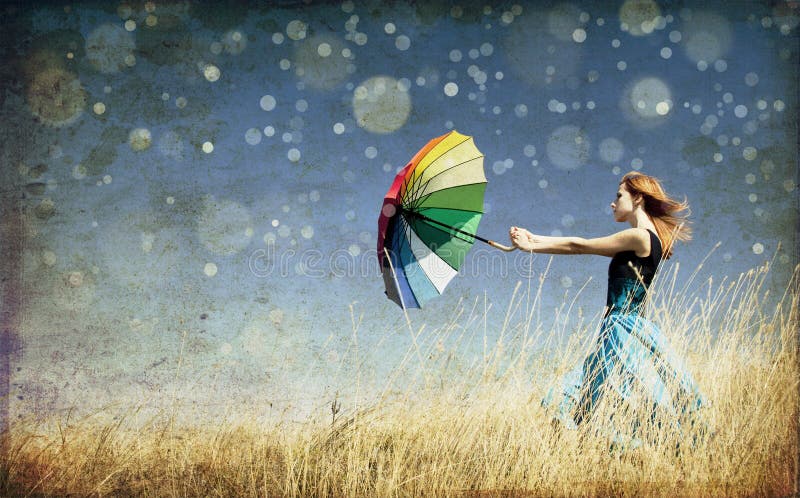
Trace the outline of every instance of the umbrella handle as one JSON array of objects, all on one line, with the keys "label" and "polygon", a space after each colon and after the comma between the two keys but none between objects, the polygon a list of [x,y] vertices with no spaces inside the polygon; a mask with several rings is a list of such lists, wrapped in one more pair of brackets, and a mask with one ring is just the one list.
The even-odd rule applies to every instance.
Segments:
[{"label": "umbrella handle", "polygon": [[511,252],[517,249],[517,247],[515,246],[506,246],[504,245],[491,240],[485,240],[485,242],[495,248],[502,250],[506,252]]},{"label": "umbrella handle", "polygon": [[502,250],[506,252],[511,252],[517,249],[515,246],[506,246],[472,233],[467,232],[455,227],[448,225],[424,215],[410,210],[404,210],[409,216],[416,217],[454,231],[474,238],[490,245],[495,248]]}]

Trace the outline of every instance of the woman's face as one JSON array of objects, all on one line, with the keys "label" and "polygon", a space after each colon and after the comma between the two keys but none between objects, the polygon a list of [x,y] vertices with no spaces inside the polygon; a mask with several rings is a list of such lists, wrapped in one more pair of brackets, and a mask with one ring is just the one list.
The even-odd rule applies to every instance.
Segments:
[{"label": "woman's face", "polygon": [[620,184],[616,193],[615,199],[611,204],[611,206],[615,221],[620,222],[624,222],[628,221],[634,209],[633,199],[630,193],[624,184]]}]

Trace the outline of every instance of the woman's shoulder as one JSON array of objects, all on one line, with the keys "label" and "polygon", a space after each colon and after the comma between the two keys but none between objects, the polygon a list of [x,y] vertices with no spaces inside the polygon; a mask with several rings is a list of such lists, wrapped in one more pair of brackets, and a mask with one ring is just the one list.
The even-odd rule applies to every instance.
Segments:
[{"label": "woman's shoulder", "polygon": [[646,246],[650,246],[651,236],[651,232],[649,229],[641,228],[627,228],[617,232],[618,236],[632,242],[642,244]]},{"label": "woman's shoulder", "polygon": [[[626,240],[628,248],[638,257],[645,257],[649,256],[652,250],[652,233],[649,229],[641,228],[635,228],[631,227],[617,232],[618,236]],[[655,237],[657,241],[659,238]]]},{"label": "woman's shoulder", "polygon": [[637,257],[644,258],[649,258],[654,255],[656,260],[660,260],[662,258],[663,250],[663,245],[657,232],[654,228],[630,228],[638,234],[636,235],[644,246],[644,249],[640,252],[637,251]]}]

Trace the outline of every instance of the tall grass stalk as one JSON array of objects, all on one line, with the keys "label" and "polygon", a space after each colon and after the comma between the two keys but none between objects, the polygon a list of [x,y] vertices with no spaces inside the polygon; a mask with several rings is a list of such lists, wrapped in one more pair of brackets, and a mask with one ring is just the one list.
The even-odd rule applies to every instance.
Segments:
[{"label": "tall grass stalk", "polygon": [[[498,331],[487,321],[488,299],[460,303],[447,324],[433,331],[405,316],[411,345],[384,386],[370,386],[376,397],[367,403],[332,401],[332,418],[312,418],[301,424],[256,424],[240,414],[221,424],[190,427],[174,425],[176,401],[162,412],[142,421],[135,409],[109,408],[77,420],[70,415],[16,422],[4,436],[0,486],[2,496],[327,496],[488,496],[497,494],[535,496],[790,496],[798,492],[798,270],[794,272],[786,294],[776,299],[763,290],[769,264],[730,280],[708,280],[697,293],[676,289],[677,267],[655,282],[648,305],[650,318],[661,327],[695,376],[710,403],[692,425],[677,431],[672,421],[660,419],[648,424],[644,445],[633,448],[614,448],[605,432],[588,423],[576,432],[556,429],[540,401],[560,375],[578,363],[587,352],[600,316],[576,317],[572,302],[563,302],[552,328],[542,325],[541,298],[545,275],[537,276],[538,289],[518,284]],[[603,401],[595,419],[603,420],[614,411],[615,424],[623,426],[648,417],[640,411],[619,409]],[[350,361],[358,362],[361,315],[351,306],[352,338]],[[359,373],[354,380],[357,401],[368,376]]]}]

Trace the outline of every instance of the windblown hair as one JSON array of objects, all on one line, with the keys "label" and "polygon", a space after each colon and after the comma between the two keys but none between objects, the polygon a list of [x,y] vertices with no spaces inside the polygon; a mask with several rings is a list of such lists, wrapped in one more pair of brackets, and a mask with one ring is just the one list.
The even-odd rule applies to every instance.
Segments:
[{"label": "windblown hair", "polygon": [[655,226],[657,234],[663,245],[663,258],[668,259],[672,254],[673,245],[676,240],[687,241],[691,239],[691,230],[688,219],[690,213],[689,204],[685,197],[683,201],[679,201],[669,196],[664,190],[659,179],[637,172],[629,172],[623,176],[620,184],[624,185],[633,198],[641,195],[644,200],[644,210],[651,218]]}]

